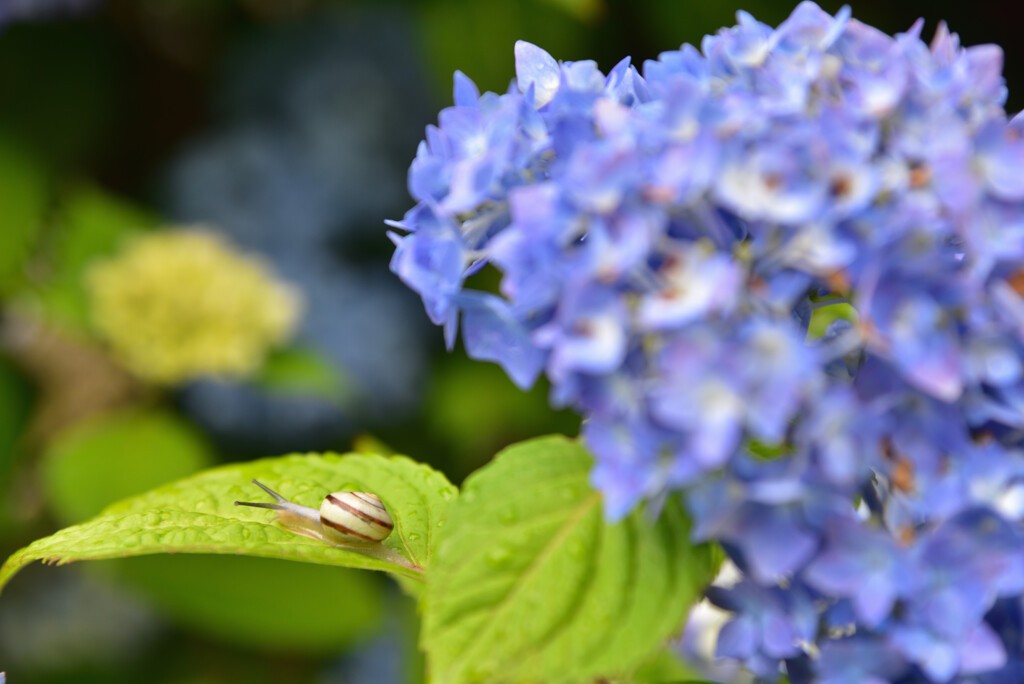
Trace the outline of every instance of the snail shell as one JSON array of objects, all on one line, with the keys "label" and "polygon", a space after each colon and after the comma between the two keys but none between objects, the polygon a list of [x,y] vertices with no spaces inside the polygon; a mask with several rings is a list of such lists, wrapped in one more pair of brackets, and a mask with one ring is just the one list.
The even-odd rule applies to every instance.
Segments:
[{"label": "snail shell", "polygon": [[276,499],[274,503],[236,501],[234,505],[240,505],[274,510],[280,523],[289,530],[337,546],[345,546],[375,544],[386,538],[393,530],[394,522],[381,501],[374,493],[341,491],[328,494],[323,500],[319,510],[290,502],[276,492],[254,479],[254,483]]},{"label": "snail shell", "polygon": [[371,493],[344,491],[328,494],[323,501],[319,512],[323,536],[329,538],[335,538],[347,542],[353,541],[380,542],[393,531],[394,523],[379,497]]}]

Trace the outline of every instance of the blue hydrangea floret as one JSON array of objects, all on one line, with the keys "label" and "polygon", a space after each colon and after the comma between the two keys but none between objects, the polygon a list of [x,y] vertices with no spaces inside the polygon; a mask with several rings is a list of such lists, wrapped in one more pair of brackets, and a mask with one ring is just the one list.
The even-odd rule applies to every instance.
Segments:
[{"label": "blue hydrangea floret", "polygon": [[[922,21],[894,36],[806,1],[775,29],[739,12],[738,24],[634,68],[627,58],[604,74],[593,61],[560,62],[533,44],[515,45],[516,79],[505,94],[481,93],[465,75],[456,72],[454,100],[427,132],[408,174],[415,205],[395,227],[393,269],[422,299],[451,346],[460,328],[468,355],[500,364],[515,383],[527,388],[543,373],[551,383],[551,402],[584,415],[583,437],[597,461],[591,477],[614,520],[646,501],[681,492],[694,520],[693,539],[718,541],[742,573],[741,581],[708,597],[733,615],[718,637],[718,656],[736,659],[762,680],[836,684],[1024,681],[1024,162],[1024,118],[1006,116],[1001,50],[992,44],[966,48],[941,24],[929,45],[921,39]],[[473,288],[473,275],[489,266],[501,273],[497,291]],[[842,313],[820,334],[811,327],[830,311]]]}]

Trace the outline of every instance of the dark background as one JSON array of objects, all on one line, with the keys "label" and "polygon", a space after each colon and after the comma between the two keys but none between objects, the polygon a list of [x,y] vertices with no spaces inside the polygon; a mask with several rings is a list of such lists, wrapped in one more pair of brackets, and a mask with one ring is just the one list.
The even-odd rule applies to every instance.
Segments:
[{"label": "dark background", "polygon": [[[132,207],[160,224],[207,223],[245,250],[261,254],[306,294],[307,316],[297,339],[346,380],[346,401],[326,402],[314,393],[281,395],[257,384],[194,382],[162,397],[169,413],[203,440],[205,464],[306,450],[345,450],[368,435],[443,470],[456,482],[514,440],[554,431],[575,433],[577,418],[547,408],[545,386],[522,394],[493,366],[444,352],[418,301],[386,269],[391,249],[382,220],[399,217],[411,205],[404,188],[406,170],[425,127],[451,99],[451,73],[460,68],[485,89],[504,90],[514,74],[513,45],[518,38],[536,43],[561,60],[595,59],[605,71],[627,54],[636,64],[733,23],[737,8],[775,26],[792,11],[793,2],[654,0],[425,0],[401,2],[286,0],[0,0],[0,152],[13,148],[26,167],[0,167],[0,252],[13,249],[3,236],[17,197],[4,196],[30,173],[42,193],[41,228],[30,246],[36,256],[68,239],[59,219],[79,203],[83,188],[103,206]],[[415,608],[381,577],[247,559],[184,557],[90,564],[82,568],[28,568],[0,595],[0,671],[7,669],[10,682],[416,682],[423,677],[415,643]],[[69,383],[53,357],[33,364],[0,344],[0,557],[92,512],[74,493],[85,489],[100,505],[132,491],[106,492],[102,476],[69,475],[68,424],[29,434],[34,415]],[[1024,107],[1024,2],[860,1],[852,5],[854,17],[894,34],[924,16],[926,38],[944,18],[965,44],[998,43],[1005,50],[1010,113]],[[30,255],[14,284],[0,286],[0,317],[45,283]],[[142,445],[129,455],[142,473],[156,456]],[[821,7],[835,13],[841,3],[825,1]],[[60,319],[44,307],[40,317]]]},{"label": "dark background", "polygon": [[[418,135],[437,109],[449,103],[450,73],[458,67],[476,80],[482,88],[502,90],[513,74],[512,45],[517,37],[536,42],[560,59],[595,59],[605,70],[627,54],[638,66],[645,60],[733,23],[736,10],[744,8],[760,20],[775,26],[791,12],[794,3],[771,0],[696,2],[688,0],[551,0],[445,0],[397,3],[359,2],[180,0],[113,0],[76,20],[10,26],[0,43],[0,124],[17,132],[28,131],[62,161],[73,161],[107,187],[141,199],[152,199],[154,176],[186,140],[218,123],[215,94],[227,55],[247,38],[325,15],[373,12],[382,18],[388,15],[409,34],[408,53],[421,73],[432,107],[412,133]],[[924,17],[926,39],[942,19],[969,45],[992,42],[1001,45],[1006,56],[1005,74],[1011,89],[1006,109],[1014,113],[1024,107],[1024,96],[1013,87],[1024,71],[1024,46],[1019,36],[1024,4],[1013,2],[896,1],[862,0],[852,5],[854,17],[892,33],[908,29],[917,18]],[[91,139],[75,139],[69,128],[93,127]],[[824,10],[835,13],[844,2],[820,2]],[[372,33],[357,37],[370,46],[376,42]]]}]

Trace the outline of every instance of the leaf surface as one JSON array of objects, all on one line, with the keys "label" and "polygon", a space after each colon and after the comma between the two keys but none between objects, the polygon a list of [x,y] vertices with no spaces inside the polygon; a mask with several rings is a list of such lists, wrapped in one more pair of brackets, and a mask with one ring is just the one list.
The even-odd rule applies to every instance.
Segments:
[{"label": "leaf surface", "polygon": [[192,425],[170,412],[151,409],[132,408],[98,415],[78,423],[56,435],[48,446],[40,468],[41,479],[51,509],[61,523],[68,524],[81,522],[96,515],[112,502],[142,493],[165,483],[191,475],[209,466],[212,460],[211,449]]},{"label": "leaf surface", "polygon": [[212,636],[225,642],[267,653],[333,655],[378,633],[383,626],[386,593],[384,584],[371,574],[352,569],[232,555],[156,555],[95,563],[92,567],[107,571],[119,585],[144,594],[146,600],[179,625],[193,632]]},{"label": "leaf surface", "polygon": [[[361,454],[294,455],[225,466],[204,472],[111,505],[94,519],[59,531],[16,552],[0,568],[0,588],[24,565],[36,559],[54,563],[166,553],[199,553],[232,554],[285,559],[391,572],[408,591],[416,592],[424,573],[406,566],[428,567],[433,536],[457,490],[440,472],[401,456],[387,457]],[[317,508],[325,494],[343,489],[378,493],[395,521],[395,528],[379,552],[334,547],[289,531],[273,523],[274,515],[270,510],[234,506],[234,501],[266,501],[270,498],[249,482],[254,477],[296,503]],[[398,563],[379,557],[389,553]]]},{"label": "leaf surface", "polygon": [[462,495],[449,511],[433,564],[424,602],[423,644],[435,684],[456,684],[497,680],[505,682],[578,682],[628,674],[652,656],[683,623],[688,608],[714,573],[715,558],[710,548],[689,544],[689,523],[674,500],[666,504],[657,522],[639,512],[613,525],[604,520],[600,496],[587,483],[593,460],[580,444],[562,437],[546,437],[512,446],[467,480]]}]

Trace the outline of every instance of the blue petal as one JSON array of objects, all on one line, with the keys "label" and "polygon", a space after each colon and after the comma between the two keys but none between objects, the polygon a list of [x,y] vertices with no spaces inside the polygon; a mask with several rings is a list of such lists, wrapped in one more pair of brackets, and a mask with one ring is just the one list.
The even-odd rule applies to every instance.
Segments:
[{"label": "blue petal", "polygon": [[538,109],[551,101],[558,90],[560,82],[560,73],[558,62],[547,52],[535,45],[525,41],[519,40],[515,45],[516,78],[521,92],[526,93],[529,88],[533,87],[534,97],[534,104]]},{"label": "blue petal", "polygon": [[480,97],[479,90],[473,81],[461,71],[456,70],[454,74],[453,99],[456,106],[475,107]]},{"label": "blue petal", "polygon": [[530,331],[512,315],[506,303],[498,297],[482,293],[464,292],[456,298],[462,310],[463,320],[463,339],[468,356],[477,360],[494,361],[500,365],[519,388],[528,389],[536,380],[545,362],[545,355],[530,342]]}]

